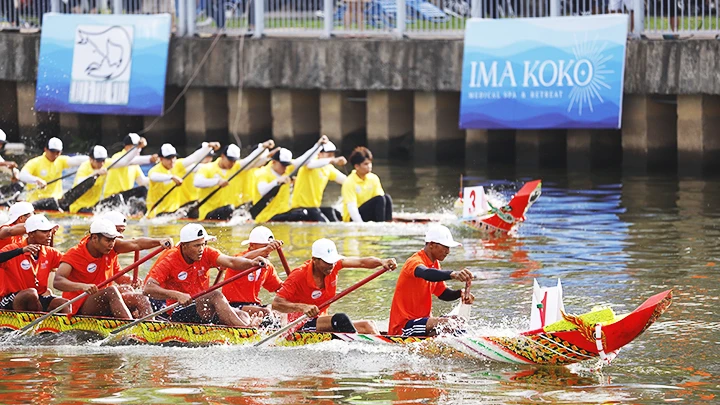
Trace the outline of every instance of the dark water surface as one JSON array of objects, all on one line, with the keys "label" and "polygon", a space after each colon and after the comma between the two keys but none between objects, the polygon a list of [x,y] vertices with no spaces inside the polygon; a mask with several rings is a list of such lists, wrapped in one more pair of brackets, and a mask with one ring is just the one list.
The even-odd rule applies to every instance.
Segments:
[{"label": "dark water surface", "polygon": [[[375,167],[398,210],[432,216],[448,224],[464,247],[454,249],[443,265],[450,270],[466,266],[481,278],[475,285],[476,302],[472,314],[473,333],[480,334],[523,329],[529,326],[530,297],[533,277],[543,285],[553,285],[562,278],[568,312],[583,313],[596,305],[611,305],[617,314],[631,311],[646,298],[669,287],[675,290],[675,302],[658,322],[622,351],[613,364],[598,371],[590,363],[567,367],[525,367],[425,354],[421,347],[399,347],[337,342],[294,348],[211,347],[207,348],[107,347],[59,341],[52,346],[29,346],[4,342],[0,347],[0,403],[71,404],[77,403],[192,404],[347,404],[602,403],[715,403],[720,397],[720,316],[716,307],[720,304],[720,180],[685,179],[666,176],[624,176],[620,174],[571,175],[564,172],[543,172],[543,195],[529,212],[528,219],[517,236],[485,240],[453,219],[451,205],[457,195],[459,168]],[[285,252],[292,267],[309,258],[312,241],[323,236],[335,240],[342,254],[395,257],[400,263],[421,247],[425,224],[319,225],[272,225],[275,235],[286,242]],[[333,306],[335,312],[346,312],[356,319],[386,320],[397,274],[392,273],[372,282]],[[466,173],[467,184],[493,184],[508,194],[529,177],[500,171]],[[252,226],[238,222],[233,227],[210,225],[207,229],[220,238],[215,246],[234,255]],[[126,235],[178,235],[183,222],[132,222]],[[59,220],[63,227],[55,242],[65,251],[88,229],[89,219]],[[367,271],[349,270],[340,274],[341,289],[368,275]],[[331,184],[326,201],[335,202],[340,192]],[[435,302],[436,313],[449,310],[451,305]],[[122,263],[133,262],[130,254]]]}]

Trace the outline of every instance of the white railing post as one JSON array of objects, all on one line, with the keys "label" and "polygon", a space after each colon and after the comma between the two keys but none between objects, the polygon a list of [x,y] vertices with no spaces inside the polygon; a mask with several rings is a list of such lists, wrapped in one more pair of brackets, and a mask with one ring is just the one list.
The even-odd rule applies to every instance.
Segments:
[{"label": "white railing post", "polygon": [[[633,20],[634,26],[633,33],[636,37],[640,37],[644,31],[645,4],[644,0],[635,0],[634,3],[634,22]],[[675,4],[674,2],[671,4]]]},{"label": "white railing post", "polygon": [[113,7],[113,14],[122,14],[123,11],[122,0],[114,0],[112,1]]},{"label": "white railing post", "polygon": [[470,12],[472,18],[480,18],[484,15],[483,10],[483,1],[481,0],[471,0],[471,8]]},{"label": "white railing post", "polygon": [[196,29],[196,20],[197,14],[196,10],[197,10],[196,0],[179,0],[185,2],[186,14],[186,25],[185,29],[186,31],[185,36],[191,37],[195,35]]},{"label": "white railing post", "polygon": [[261,38],[263,34],[264,28],[264,0],[249,0],[255,2],[254,12],[255,20],[255,24],[253,36],[255,38]]},{"label": "white railing post", "polygon": [[[60,12],[60,0],[51,0],[51,12],[56,13]],[[9,6],[7,7],[14,7],[14,3],[9,3]]]},{"label": "white railing post", "polygon": [[555,17],[561,16],[560,15],[560,0],[550,0],[550,16]]},{"label": "white railing post", "polygon": [[329,38],[332,36],[332,32],[334,28],[334,17],[335,11],[333,3],[333,0],[324,0],[323,3],[324,30],[323,38]]},{"label": "white railing post", "polygon": [[396,13],[396,36],[399,38],[404,38],[406,31],[406,0],[396,0],[397,4]]},{"label": "white railing post", "polygon": [[185,36],[186,32],[187,20],[187,11],[188,1],[181,0],[177,3],[176,18],[175,17],[176,25],[176,30],[175,35],[179,37],[181,36]]}]

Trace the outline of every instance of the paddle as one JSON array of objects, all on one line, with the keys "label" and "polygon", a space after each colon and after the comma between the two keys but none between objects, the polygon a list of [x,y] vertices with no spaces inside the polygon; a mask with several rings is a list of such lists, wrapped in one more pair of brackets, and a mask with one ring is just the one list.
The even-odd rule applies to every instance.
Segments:
[{"label": "paddle", "polygon": [[278,247],[277,252],[282,264],[287,276],[289,276],[291,272],[289,265],[283,251],[281,247]]},{"label": "paddle", "polygon": [[[333,303],[359,288],[365,284],[390,270],[382,267],[381,269],[362,280],[342,291],[322,304],[318,306],[319,311],[323,310]],[[254,347],[262,346],[268,342],[273,341],[279,336],[300,323],[308,320],[308,316],[304,314],[301,317],[290,323],[259,342],[254,344]]]},{"label": "paddle", "polygon": [[[176,184],[155,202],[151,208],[150,208],[143,217],[144,219],[174,190],[182,184]],[[190,174],[192,174],[199,164],[200,164],[209,156],[213,153],[212,148],[204,157],[194,164],[190,170],[186,172],[186,173],[182,178],[183,182]]]},{"label": "paddle", "polygon": [[[63,210],[67,210],[69,206],[93,187],[99,175],[97,174],[93,174],[66,192],[60,200],[58,200],[58,204]],[[124,158],[135,149],[138,148],[136,144],[119,158],[106,168],[106,172],[113,168],[116,164]]]},{"label": "paddle", "polygon": [[[117,279],[128,272],[138,267],[165,249],[165,247],[158,247],[143,258],[130,265],[116,274],[97,285],[98,288],[101,288]],[[85,291],[81,294],[33,321],[18,331],[19,334],[23,334],[30,329],[34,327],[46,319],[83,298],[89,295]]]},{"label": "paddle", "polygon": [[[465,304],[461,297],[460,301],[447,316],[457,316],[469,320],[470,316],[470,312],[472,307],[471,304]],[[470,293],[471,281],[467,281],[464,290],[464,296],[466,296]]]},{"label": "paddle", "polygon": [[[269,191],[255,204],[248,210],[254,220],[259,214],[260,214],[275,197],[278,193],[280,189],[284,184],[278,184]],[[301,164],[297,165],[293,171],[288,177],[291,178],[295,177],[300,169],[302,167],[308,162],[311,157],[315,156],[318,150],[323,147],[323,143],[318,143],[314,148],[312,152],[305,159]]]},{"label": "paddle", "polygon": [[[133,274],[132,283],[133,286],[137,283],[139,275],[139,267],[135,267],[133,270]],[[141,251],[137,250],[134,253],[134,259],[137,263],[140,257],[140,252]]]},{"label": "paddle", "polygon": [[[199,214],[199,207],[201,206],[211,199],[216,193],[220,191],[223,187],[217,187],[204,198],[196,204],[191,204],[186,207],[186,216],[193,218],[197,218]],[[229,184],[233,179],[256,161],[263,153],[259,153],[251,160],[243,166],[241,167],[226,180]]]},{"label": "paddle", "polygon": [[[260,266],[254,266],[249,269],[242,271],[236,275],[195,294],[190,297],[193,301],[200,297],[207,294],[248,274],[260,268]],[[135,320],[127,324],[110,331],[110,335],[114,335],[122,331],[132,327],[146,320],[154,317],[158,315],[171,310],[180,305],[180,302],[176,302],[172,304],[146,316]]]}]

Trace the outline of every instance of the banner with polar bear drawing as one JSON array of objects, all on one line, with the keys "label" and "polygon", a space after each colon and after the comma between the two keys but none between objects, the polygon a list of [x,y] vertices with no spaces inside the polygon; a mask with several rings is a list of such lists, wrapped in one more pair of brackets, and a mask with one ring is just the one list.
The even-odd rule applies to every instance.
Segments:
[{"label": "banner with polar bear drawing", "polygon": [[49,13],[44,16],[39,58],[35,105],[36,111],[134,115],[161,115],[163,111],[171,23],[170,14],[146,15],[125,15],[63,14]]},{"label": "banner with polar bear drawing", "polygon": [[459,125],[463,129],[620,128],[628,21],[627,15],[615,15],[487,20],[483,19],[471,19],[466,26]]}]

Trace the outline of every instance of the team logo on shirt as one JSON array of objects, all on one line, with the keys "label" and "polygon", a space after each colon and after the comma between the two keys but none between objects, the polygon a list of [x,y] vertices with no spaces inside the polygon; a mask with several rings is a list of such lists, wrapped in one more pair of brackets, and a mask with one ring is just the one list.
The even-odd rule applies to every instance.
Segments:
[{"label": "team logo on shirt", "polygon": [[86,269],[89,273],[94,273],[97,269],[97,265],[94,263],[89,263]]},{"label": "team logo on shirt", "polygon": [[314,290],[311,295],[312,299],[317,299],[321,297],[322,295],[322,291],[318,290]]},{"label": "team logo on shirt", "polygon": [[183,281],[187,279],[188,275],[188,273],[184,271],[178,274],[178,279]]},{"label": "team logo on shirt", "polygon": [[254,273],[250,273],[248,276],[248,280],[251,281],[251,282],[255,280],[255,275]]},{"label": "team logo on shirt", "polygon": [[42,176],[46,176],[47,174],[47,170],[44,169],[40,171],[40,175]]},{"label": "team logo on shirt", "polygon": [[362,192],[362,188],[358,185],[356,185],[356,193],[360,193]]},{"label": "team logo on shirt", "polygon": [[29,260],[25,259],[20,263],[20,267],[24,270],[28,270],[31,268],[31,264]]}]

